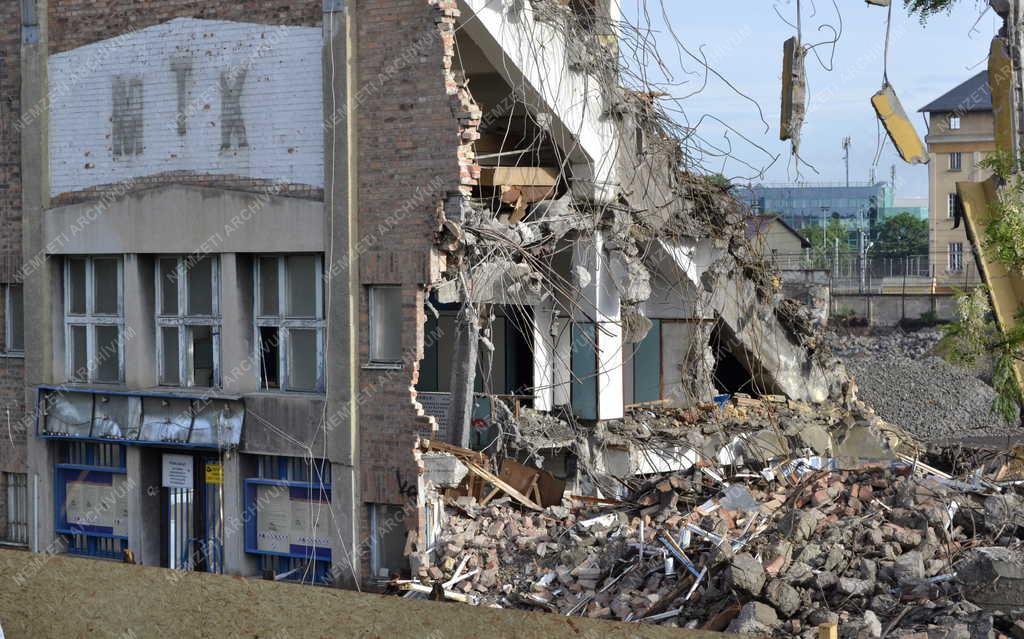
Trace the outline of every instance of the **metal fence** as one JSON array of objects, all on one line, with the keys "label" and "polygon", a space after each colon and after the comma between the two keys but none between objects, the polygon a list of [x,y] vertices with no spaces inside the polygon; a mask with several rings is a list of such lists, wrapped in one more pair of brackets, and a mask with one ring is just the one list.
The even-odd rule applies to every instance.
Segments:
[{"label": "metal fence", "polygon": [[821,253],[808,251],[800,254],[777,254],[772,256],[773,265],[783,274],[784,281],[795,279],[794,274],[800,272],[807,276],[801,279],[815,279],[828,284],[834,293],[866,293],[877,294],[919,291],[923,288],[934,290],[965,288],[979,284],[981,279],[971,247],[964,247],[962,251],[952,253],[945,251],[929,255],[890,255],[869,253],[865,258],[856,252]]}]

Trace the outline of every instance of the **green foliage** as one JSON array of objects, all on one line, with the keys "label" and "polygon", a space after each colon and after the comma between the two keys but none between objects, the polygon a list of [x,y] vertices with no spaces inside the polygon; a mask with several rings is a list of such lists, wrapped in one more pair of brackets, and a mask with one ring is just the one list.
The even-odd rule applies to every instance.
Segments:
[{"label": "green foliage", "polygon": [[887,255],[922,255],[928,253],[929,245],[929,230],[927,220],[922,220],[907,212],[903,212],[888,218],[878,227],[875,252]]},{"label": "green foliage", "polygon": [[835,249],[835,243],[838,239],[840,253],[847,251],[850,232],[842,221],[832,218],[824,229],[819,224],[802,228],[801,233],[811,244],[811,266],[821,268],[829,266]]},{"label": "green foliage", "polygon": [[1014,161],[1011,155],[1005,152],[996,152],[985,158],[980,164],[984,168],[990,169],[1004,181],[998,192],[997,200],[992,206],[992,219],[985,228],[985,248],[991,252],[993,258],[1010,270],[1024,273],[1024,175],[1018,171],[1014,171]]},{"label": "green foliage", "polygon": [[919,15],[922,23],[926,22],[929,17],[938,13],[951,11],[952,7],[963,0],[904,0],[905,6],[910,13]]},{"label": "green foliage", "polygon": [[1017,417],[1017,411],[1024,397],[1014,373],[1014,363],[1024,357],[1024,324],[1020,324],[1008,334],[1003,335],[992,318],[987,289],[978,287],[968,292],[957,295],[958,321],[948,326],[946,331],[950,344],[949,359],[954,363],[964,366],[974,366],[982,355],[991,354],[993,361],[993,387],[996,392],[991,409],[1012,423]]}]

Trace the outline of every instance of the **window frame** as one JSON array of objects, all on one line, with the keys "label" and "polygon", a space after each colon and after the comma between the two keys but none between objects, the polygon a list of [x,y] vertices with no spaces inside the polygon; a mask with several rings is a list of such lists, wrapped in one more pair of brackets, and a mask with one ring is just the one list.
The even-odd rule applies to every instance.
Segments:
[{"label": "window frame", "polygon": [[[218,255],[206,254],[199,258],[211,261],[211,314],[190,314],[188,307],[189,283],[187,262],[192,255],[160,255],[155,258],[154,266],[156,345],[156,377],[158,386],[188,388],[217,388],[221,386],[220,339],[222,319],[220,305],[220,272]],[[210,387],[196,386],[194,376],[194,355],[190,339],[191,329],[196,326],[211,328],[213,356],[213,371]],[[176,314],[163,314],[163,288],[161,280],[161,261],[176,259],[177,289]],[[165,352],[162,332],[164,328],[176,328],[178,344],[178,385],[168,383],[163,380]]]},{"label": "window frame", "polygon": [[[260,391],[304,392],[323,393],[325,388],[325,363],[326,337],[324,269],[323,255],[316,253],[291,253],[287,254],[256,254],[253,260],[253,280],[254,284],[253,301],[253,354],[259,377]],[[315,289],[315,317],[292,317],[287,314],[288,296],[288,257],[314,256],[317,282]],[[291,330],[316,330],[316,382],[313,389],[292,387],[288,359],[290,344],[290,334]],[[277,362],[278,384],[277,388],[266,386],[263,376],[261,328],[276,328],[278,332]],[[277,264],[277,313],[273,315],[262,314],[262,292],[260,265],[263,259],[275,259]]]},{"label": "window frame", "polygon": [[948,169],[952,172],[958,172],[962,171],[962,152],[949,152],[949,163]]},{"label": "window frame", "polygon": [[956,206],[957,206],[959,197],[957,193],[953,192],[954,193],[948,193],[947,198],[947,219],[953,219],[955,215]]},{"label": "window frame", "polygon": [[[949,272],[958,273],[963,272],[964,268],[963,259],[963,242],[949,242],[948,246],[947,265],[947,269]],[[956,258],[954,261],[954,255]]]},{"label": "window frame", "polygon": [[3,488],[5,495],[5,512],[6,517],[0,540],[0,544],[8,545],[27,546],[29,525],[28,510],[28,473],[3,472]]},{"label": "window frame", "polygon": [[401,298],[401,285],[368,285],[367,289],[368,345],[368,366],[379,368],[401,368],[403,364],[401,344],[401,318],[398,319],[399,323],[398,333],[399,343],[399,351],[398,358],[393,360],[376,357],[374,352],[376,317],[374,300],[376,291],[383,289],[396,290]]},{"label": "window frame", "polygon": [[[124,261],[121,255],[100,255],[96,256],[65,256],[64,263],[63,294],[64,298],[64,333],[65,379],[70,383],[107,384],[123,384],[125,377],[124,328]],[[95,261],[104,259],[115,260],[117,265],[117,312],[113,315],[95,313]],[[95,377],[98,366],[96,359],[96,329],[101,326],[115,326],[118,332],[118,374],[116,380],[99,380]],[[71,289],[70,285],[71,263],[76,260],[85,262],[85,312],[81,314],[71,314]],[[72,333],[74,327],[84,327],[86,332],[86,374],[84,379],[77,377],[74,365],[74,350],[72,346]]]},{"label": "window frame", "polygon": [[[3,350],[0,355],[12,357],[24,357],[24,288],[22,283],[3,283],[4,307],[4,339]],[[20,349],[12,347],[15,329],[14,322],[15,318],[11,311],[12,306],[11,301],[12,290],[14,286],[22,290],[22,331],[21,340],[22,344]]]},{"label": "window frame", "polygon": [[954,114],[949,114],[947,122],[949,130],[961,130],[961,116]]}]

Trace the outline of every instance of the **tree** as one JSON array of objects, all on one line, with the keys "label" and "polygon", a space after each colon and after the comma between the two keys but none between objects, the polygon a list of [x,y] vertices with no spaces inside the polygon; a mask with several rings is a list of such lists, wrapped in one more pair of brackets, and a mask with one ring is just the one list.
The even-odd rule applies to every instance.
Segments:
[{"label": "tree", "polygon": [[846,226],[840,219],[832,218],[824,228],[819,225],[807,226],[801,229],[801,233],[811,244],[811,257],[812,265],[818,267],[829,266],[835,250],[836,240],[838,240],[839,249],[842,254],[848,250],[848,242],[850,233]]},{"label": "tree", "polygon": [[876,241],[875,253],[886,255],[922,255],[928,253],[929,245],[929,233],[928,222],[917,218],[909,212],[902,212],[894,216],[888,218],[879,226]]}]

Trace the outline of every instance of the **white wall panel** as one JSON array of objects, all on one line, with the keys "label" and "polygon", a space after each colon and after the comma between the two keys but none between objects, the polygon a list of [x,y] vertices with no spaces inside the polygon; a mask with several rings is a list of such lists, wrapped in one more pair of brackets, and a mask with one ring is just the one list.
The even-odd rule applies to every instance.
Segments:
[{"label": "white wall panel", "polygon": [[[173,171],[250,177],[318,187],[323,187],[322,33],[320,28],[274,26],[182,18],[49,57],[51,195],[56,195],[106,184]],[[115,155],[114,146],[116,82],[128,83],[141,78],[141,152]],[[221,129],[225,121],[231,122],[230,111],[223,113],[222,73],[229,72],[229,83],[237,82],[240,68],[246,72],[238,102],[248,145],[240,147],[237,134],[227,149],[222,148]],[[183,135],[179,129],[178,114],[183,112],[186,125]],[[189,69],[182,82],[180,70],[182,65]],[[179,81],[185,89],[180,100]]]}]

